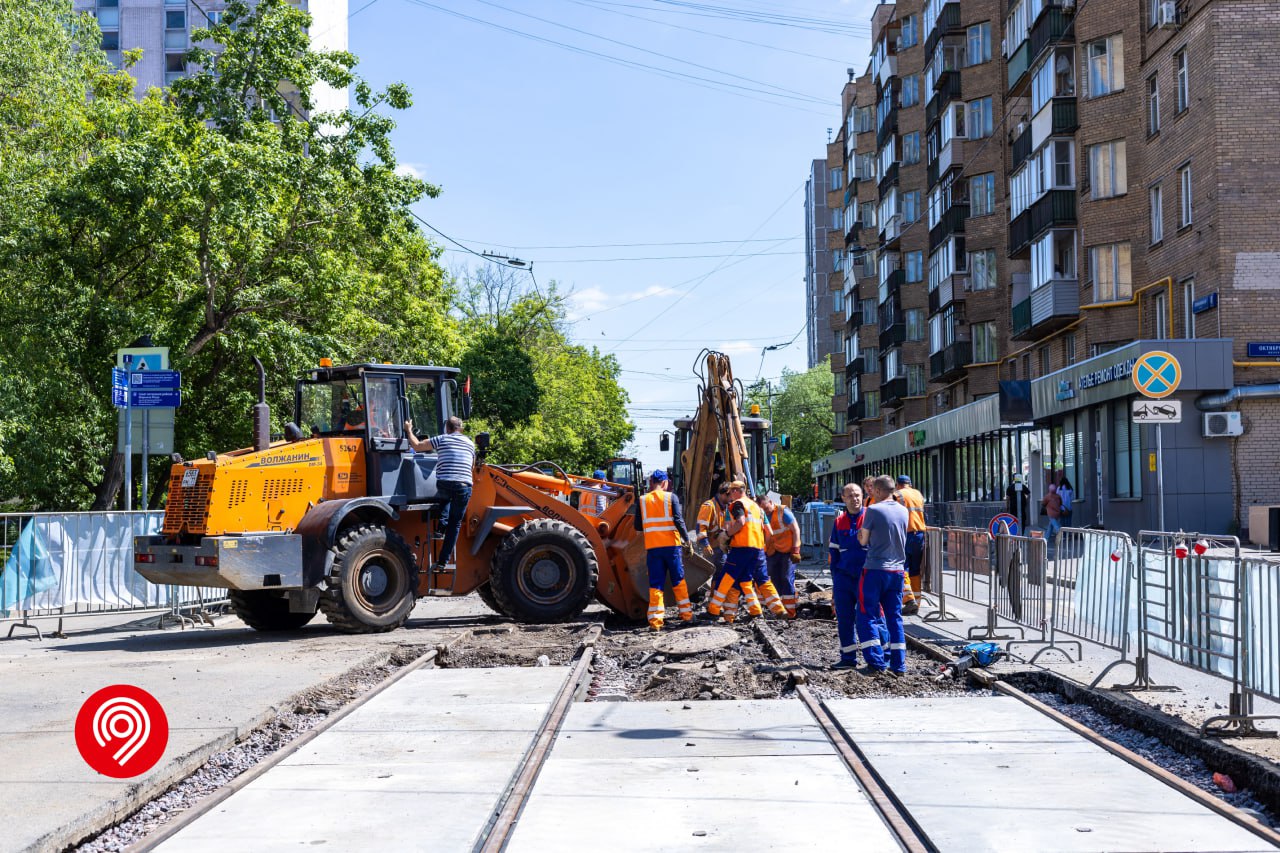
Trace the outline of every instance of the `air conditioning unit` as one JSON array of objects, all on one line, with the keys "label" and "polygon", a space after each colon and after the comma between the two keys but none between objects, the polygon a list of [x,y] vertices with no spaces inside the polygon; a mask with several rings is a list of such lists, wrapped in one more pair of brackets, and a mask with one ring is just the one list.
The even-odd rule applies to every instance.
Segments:
[{"label": "air conditioning unit", "polygon": [[1158,27],[1166,29],[1173,29],[1177,27],[1178,23],[1178,13],[1176,0],[1161,0],[1158,7]]},{"label": "air conditioning unit", "polygon": [[1241,413],[1237,412],[1212,412],[1203,415],[1203,436],[1207,438],[1214,437],[1231,437],[1243,435],[1244,431]]}]

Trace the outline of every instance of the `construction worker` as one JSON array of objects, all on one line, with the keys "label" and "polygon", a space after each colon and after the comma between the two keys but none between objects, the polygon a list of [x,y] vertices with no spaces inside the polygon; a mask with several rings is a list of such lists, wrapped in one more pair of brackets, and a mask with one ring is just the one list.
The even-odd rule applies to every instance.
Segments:
[{"label": "construction worker", "polygon": [[830,567],[832,578],[832,601],[836,613],[840,653],[839,661],[832,665],[831,669],[851,669],[857,666],[857,652],[861,648],[869,666],[872,661],[868,649],[888,642],[878,604],[873,614],[865,620],[861,618],[859,594],[867,551],[857,538],[864,518],[863,496],[861,488],[854,482],[844,485],[841,494],[845,507],[834,522],[830,539]]},{"label": "construction worker", "polygon": [[875,478],[874,474],[864,477],[861,483],[861,491],[863,495],[863,504],[864,508],[874,504],[875,500],[872,484]]},{"label": "construction worker", "polygon": [[785,616],[786,611],[772,582],[768,579],[765,556],[768,534],[763,513],[758,505],[747,497],[745,483],[739,480],[729,482],[729,506],[727,523],[721,535],[722,545],[728,544],[724,575],[713,592],[707,611],[712,616],[719,616],[724,608],[726,621],[732,621],[731,612],[726,609],[726,603],[735,584],[739,586],[749,615],[758,616],[762,613],[761,603],[756,594],[757,585],[764,596],[764,604],[775,616]]},{"label": "construction worker", "polygon": [[649,597],[648,622],[652,631],[662,630],[665,618],[663,588],[670,575],[680,621],[692,621],[693,615],[680,554],[682,543],[690,543],[678,497],[669,491],[669,481],[665,472],[658,468],[651,473],[649,480],[650,491],[643,496],[640,503],[642,528],[649,579]]},{"label": "construction worker", "polygon": [[777,492],[769,491],[761,499],[760,506],[766,517],[770,533],[766,548],[766,557],[769,579],[777,589],[788,617],[792,618],[796,616],[795,567],[801,560],[801,541],[799,524],[791,510],[781,505],[781,497]]},{"label": "construction worker", "polygon": [[906,550],[907,582],[904,586],[902,611],[904,616],[915,615],[919,609],[919,599],[922,593],[922,582],[921,573],[924,553],[926,524],[924,507],[925,499],[922,493],[913,488],[911,478],[904,474],[897,477],[897,488],[893,498],[908,510],[908,520]]},{"label": "construction worker", "polygon": [[[891,499],[896,484],[889,476],[879,476],[871,483],[877,502],[865,510],[857,541],[867,549],[866,562],[860,585],[860,598],[858,614],[859,627],[868,634],[873,630],[869,622],[878,615],[876,604],[881,608],[888,635],[889,660],[887,668],[892,674],[903,675],[906,671],[906,648],[902,609],[902,593],[906,560],[906,539],[908,510]],[[869,667],[876,671],[885,671],[886,665],[881,648],[877,646],[864,648]]]},{"label": "construction worker", "polygon": [[725,552],[718,547],[718,535],[724,527],[729,495],[728,483],[721,483],[714,496],[700,505],[696,522],[696,538],[695,549],[712,561],[716,568],[712,583],[712,589],[716,588],[723,573]]}]

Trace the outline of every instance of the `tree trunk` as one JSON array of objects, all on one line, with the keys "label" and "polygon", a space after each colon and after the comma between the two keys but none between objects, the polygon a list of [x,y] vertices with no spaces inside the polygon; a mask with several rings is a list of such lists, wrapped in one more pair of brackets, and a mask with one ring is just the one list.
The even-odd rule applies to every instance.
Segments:
[{"label": "tree trunk", "polygon": [[104,473],[101,481],[97,488],[91,510],[96,511],[106,511],[112,509],[116,504],[124,478],[124,459],[123,454],[112,452],[104,465]]}]

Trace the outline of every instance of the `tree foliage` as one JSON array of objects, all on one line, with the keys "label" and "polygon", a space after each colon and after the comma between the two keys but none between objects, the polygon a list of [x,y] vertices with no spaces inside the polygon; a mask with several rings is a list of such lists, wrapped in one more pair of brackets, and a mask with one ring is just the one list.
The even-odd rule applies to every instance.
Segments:
[{"label": "tree foliage", "polygon": [[[812,479],[812,462],[832,452],[831,438],[835,433],[834,413],[831,409],[833,377],[828,360],[807,371],[799,372],[784,369],[780,387],[772,389],[772,432],[775,437],[785,433],[790,441],[790,449],[776,451],[778,460],[776,470],[780,491],[789,494],[810,494]],[[756,383],[747,390],[748,403],[759,403],[763,412],[769,412],[769,387],[764,383]]]}]

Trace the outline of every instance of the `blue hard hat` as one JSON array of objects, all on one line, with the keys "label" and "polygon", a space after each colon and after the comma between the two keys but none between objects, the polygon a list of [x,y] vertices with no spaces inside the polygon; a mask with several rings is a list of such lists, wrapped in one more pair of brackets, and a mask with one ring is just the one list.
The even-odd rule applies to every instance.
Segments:
[{"label": "blue hard hat", "polygon": [[606,475],[605,471],[598,469],[592,473],[593,479],[604,479]]},{"label": "blue hard hat", "polygon": [[667,475],[663,469],[656,469],[650,474],[649,478],[651,482],[664,482],[668,479]]},{"label": "blue hard hat", "polygon": [[897,477],[897,484],[903,484],[910,485],[912,481],[908,475],[903,474]]}]

